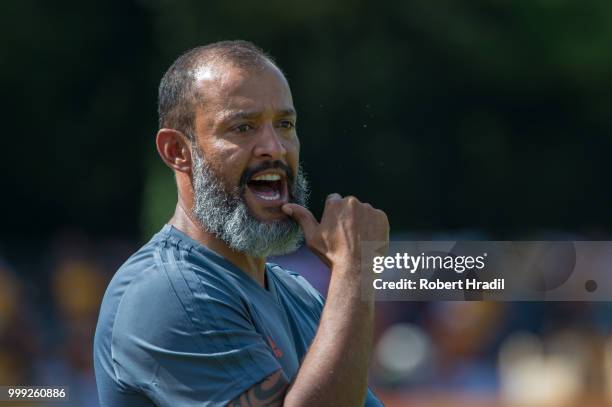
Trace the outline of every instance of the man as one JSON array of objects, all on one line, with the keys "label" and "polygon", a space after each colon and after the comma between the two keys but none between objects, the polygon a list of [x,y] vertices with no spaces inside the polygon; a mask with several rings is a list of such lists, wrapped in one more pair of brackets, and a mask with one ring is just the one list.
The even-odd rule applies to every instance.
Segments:
[{"label": "man", "polygon": [[[159,99],[160,128],[155,141],[162,160],[174,171],[178,193],[176,211],[166,226],[120,268],[109,285],[102,304],[94,344],[96,377],[101,406],[335,406],[381,405],[367,388],[367,370],[371,344],[374,305],[372,292],[360,292],[360,241],[388,241],[388,222],[384,213],[352,197],[328,196],[320,224],[304,206],[308,187],[299,165],[299,142],[295,129],[296,115],[287,81],[273,61],[254,45],[241,41],[227,41],[193,49],[177,59],[161,80]],[[303,233],[307,246],[331,268],[331,279],[326,302],[301,276],[264,261],[268,256],[288,253],[297,247]]]}]

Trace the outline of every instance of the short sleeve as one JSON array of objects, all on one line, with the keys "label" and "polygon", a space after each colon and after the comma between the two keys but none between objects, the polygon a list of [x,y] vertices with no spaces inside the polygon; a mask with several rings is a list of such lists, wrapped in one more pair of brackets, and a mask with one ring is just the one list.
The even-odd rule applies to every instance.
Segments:
[{"label": "short sleeve", "polygon": [[113,330],[111,350],[115,374],[121,385],[139,390],[159,406],[189,406],[197,404],[204,406],[223,406],[255,384],[281,368],[273,353],[259,333],[255,330],[245,305],[234,287],[220,276],[184,263],[176,262],[159,262],[150,270],[144,272],[130,283],[119,305]]},{"label": "short sleeve", "polygon": [[300,301],[303,307],[310,310],[314,314],[317,324],[320,319],[325,302],[325,298],[301,275],[293,271],[285,269],[278,265],[273,263],[269,263],[270,270],[271,270],[279,281],[286,287],[286,291],[291,293],[292,297],[297,297]]},{"label": "short sleeve", "polygon": [[321,312],[324,306],[325,300],[321,293],[316,289],[302,276],[296,274],[296,279],[300,282],[302,286],[312,297],[316,303],[319,308],[319,313]]}]

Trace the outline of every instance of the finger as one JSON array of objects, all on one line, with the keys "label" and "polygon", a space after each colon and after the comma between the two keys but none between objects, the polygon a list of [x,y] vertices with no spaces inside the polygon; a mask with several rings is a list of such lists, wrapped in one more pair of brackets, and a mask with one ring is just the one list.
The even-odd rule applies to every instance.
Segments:
[{"label": "finger", "polygon": [[296,220],[304,232],[304,236],[307,242],[314,236],[316,229],[319,225],[319,223],[314,216],[309,210],[304,207],[297,204],[290,203],[284,204],[281,208],[284,213]]},{"label": "finger", "polygon": [[340,194],[336,193],[332,193],[328,195],[326,199],[326,203],[328,201],[334,200],[338,200],[342,199],[342,196]]}]

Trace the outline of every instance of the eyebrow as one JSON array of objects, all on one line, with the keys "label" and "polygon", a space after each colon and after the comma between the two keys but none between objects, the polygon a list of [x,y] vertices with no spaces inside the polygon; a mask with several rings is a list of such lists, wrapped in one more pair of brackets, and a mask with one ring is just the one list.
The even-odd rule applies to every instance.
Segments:
[{"label": "eyebrow", "polygon": [[[226,122],[238,119],[253,119],[258,117],[262,115],[262,111],[231,111],[228,113],[223,115],[222,122]],[[298,116],[295,110],[291,108],[283,109],[275,111],[275,116],[285,117],[290,116]]]}]

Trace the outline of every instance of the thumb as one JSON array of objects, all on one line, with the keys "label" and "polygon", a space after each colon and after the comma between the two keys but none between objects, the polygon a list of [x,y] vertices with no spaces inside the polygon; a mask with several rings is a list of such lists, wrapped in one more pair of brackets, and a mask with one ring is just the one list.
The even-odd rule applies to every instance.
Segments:
[{"label": "thumb", "polygon": [[284,204],[281,208],[283,212],[287,215],[291,217],[299,224],[302,229],[304,233],[305,238],[308,243],[315,233],[316,228],[319,226],[319,223],[311,212],[306,208],[298,204],[288,203],[289,204]]}]

